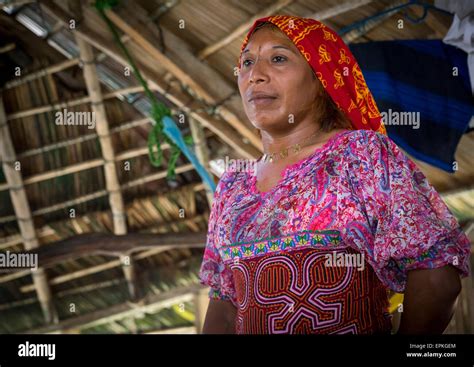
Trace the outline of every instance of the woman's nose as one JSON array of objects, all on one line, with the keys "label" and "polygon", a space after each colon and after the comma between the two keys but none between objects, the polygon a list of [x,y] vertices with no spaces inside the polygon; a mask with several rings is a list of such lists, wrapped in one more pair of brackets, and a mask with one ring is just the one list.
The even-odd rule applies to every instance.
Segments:
[{"label": "woman's nose", "polygon": [[263,60],[257,59],[254,64],[251,71],[249,79],[250,83],[257,83],[261,82],[266,81],[268,80],[268,76],[266,71],[266,67],[264,64]]}]

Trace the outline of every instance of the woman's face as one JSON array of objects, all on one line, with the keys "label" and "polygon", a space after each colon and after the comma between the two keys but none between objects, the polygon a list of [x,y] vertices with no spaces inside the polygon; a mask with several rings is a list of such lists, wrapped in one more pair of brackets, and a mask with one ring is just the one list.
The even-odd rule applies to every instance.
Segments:
[{"label": "woman's face", "polygon": [[245,111],[252,124],[259,129],[269,131],[283,131],[288,130],[289,124],[296,124],[314,113],[315,99],[321,86],[317,78],[313,77],[311,68],[294,44],[280,31],[268,27],[264,27],[254,33],[242,54],[238,84]]}]

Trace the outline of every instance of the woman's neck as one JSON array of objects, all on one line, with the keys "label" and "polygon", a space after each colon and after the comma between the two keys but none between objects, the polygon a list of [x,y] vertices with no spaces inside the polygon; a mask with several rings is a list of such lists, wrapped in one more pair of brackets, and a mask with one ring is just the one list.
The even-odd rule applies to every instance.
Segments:
[{"label": "woman's neck", "polygon": [[328,133],[320,130],[319,126],[313,123],[312,125],[296,129],[280,134],[273,134],[266,131],[262,131],[262,139],[263,151],[266,153],[270,153],[279,152],[297,144],[307,146],[316,144],[319,142],[324,140]]}]

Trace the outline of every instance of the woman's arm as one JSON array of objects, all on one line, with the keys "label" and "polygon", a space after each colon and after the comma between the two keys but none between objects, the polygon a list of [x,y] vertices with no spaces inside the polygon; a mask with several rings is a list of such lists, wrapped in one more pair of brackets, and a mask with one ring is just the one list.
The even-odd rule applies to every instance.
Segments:
[{"label": "woman's arm", "polygon": [[398,334],[439,334],[443,333],[449,322],[453,314],[457,297],[461,290],[461,286],[460,277],[457,270],[450,265],[439,268],[429,269],[409,270],[407,284],[404,296],[403,311]]},{"label": "woman's arm", "polygon": [[237,311],[236,307],[229,301],[221,300],[215,300],[211,299],[207,311],[202,333],[205,334],[235,334],[235,322]]}]

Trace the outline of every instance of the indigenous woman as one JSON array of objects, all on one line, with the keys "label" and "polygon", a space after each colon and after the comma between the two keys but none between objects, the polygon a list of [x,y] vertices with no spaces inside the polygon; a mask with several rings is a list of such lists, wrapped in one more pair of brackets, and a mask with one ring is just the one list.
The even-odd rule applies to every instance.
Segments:
[{"label": "indigenous woman", "polygon": [[201,283],[210,286],[210,302],[204,327],[204,333],[274,333],[359,334],[390,333],[392,327],[388,307],[389,290],[405,294],[399,333],[442,333],[449,322],[460,287],[460,277],[468,274],[469,241],[448,208],[420,170],[387,135],[374,99],[367,86],[359,66],[348,48],[335,32],[316,20],[287,16],[272,16],[257,20],[244,40],[239,61],[238,85],[246,114],[260,134],[264,153],[250,170],[226,170],[217,185],[210,216],[207,243],[200,272]]}]

